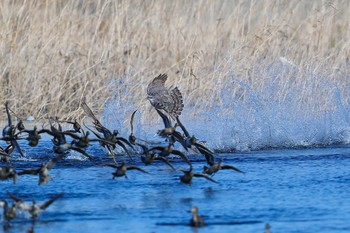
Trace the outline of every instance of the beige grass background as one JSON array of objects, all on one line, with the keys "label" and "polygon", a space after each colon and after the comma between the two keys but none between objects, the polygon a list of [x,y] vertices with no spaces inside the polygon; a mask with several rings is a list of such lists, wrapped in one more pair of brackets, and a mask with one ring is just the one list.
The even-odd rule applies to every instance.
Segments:
[{"label": "beige grass background", "polygon": [[[0,4],[0,102],[10,101],[11,108],[22,118],[32,114],[37,118],[56,116],[63,118],[81,117],[83,112],[79,105],[83,97],[94,110],[102,111],[107,101],[118,96],[122,105],[133,105],[140,109],[148,105],[146,98],[146,86],[151,79],[160,73],[166,72],[169,76],[168,85],[176,85],[180,87],[185,99],[185,105],[190,107],[193,113],[203,112],[226,101],[244,101],[245,90],[234,81],[238,79],[249,85],[254,92],[264,89],[264,80],[255,70],[266,70],[274,62],[279,61],[297,69],[296,75],[284,74],[284,78],[277,81],[281,87],[275,98],[283,101],[291,88],[300,88],[300,94],[296,100],[301,108],[320,109],[331,109],[333,105],[328,100],[332,88],[321,87],[326,81],[338,88],[342,96],[342,101],[348,101],[350,39],[350,2],[345,0],[341,1],[299,0],[254,1],[242,0],[201,0],[195,1],[151,0],[147,1],[69,0],[25,0],[21,1],[3,0]],[[228,90],[232,98],[222,99],[220,92],[224,89]],[[2,120],[5,112],[1,111]]]}]

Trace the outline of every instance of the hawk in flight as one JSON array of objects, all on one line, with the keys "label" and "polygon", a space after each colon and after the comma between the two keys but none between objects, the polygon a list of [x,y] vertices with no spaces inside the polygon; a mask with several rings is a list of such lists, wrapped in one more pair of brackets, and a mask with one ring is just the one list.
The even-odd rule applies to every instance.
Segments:
[{"label": "hawk in flight", "polygon": [[168,77],[167,74],[161,74],[152,80],[153,81],[148,85],[147,90],[147,98],[150,102],[152,106],[158,109],[161,109],[168,113],[175,120],[181,113],[184,107],[183,102],[182,96],[178,88],[176,87],[172,89],[168,89],[165,87],[165,83]]}]

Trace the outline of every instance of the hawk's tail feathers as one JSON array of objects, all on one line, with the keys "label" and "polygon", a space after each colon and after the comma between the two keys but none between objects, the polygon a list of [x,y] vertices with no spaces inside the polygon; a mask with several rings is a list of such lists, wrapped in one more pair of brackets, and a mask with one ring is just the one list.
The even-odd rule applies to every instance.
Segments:
[{"label": "hawk's tail feathers", "polygon": [[171,108],[169,113],[173,116],[171,117],[175,118],[179,116],[180,116],[184,106],[183,102],[183,98],[181,93],[177,87],[174,87],[170,92],[170,94],[173,100],[174,100],[174,104],[172,110]]}]

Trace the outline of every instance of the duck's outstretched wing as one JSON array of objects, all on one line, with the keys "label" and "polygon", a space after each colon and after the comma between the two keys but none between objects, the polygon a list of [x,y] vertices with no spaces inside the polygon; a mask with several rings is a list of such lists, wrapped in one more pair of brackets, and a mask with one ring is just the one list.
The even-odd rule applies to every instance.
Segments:
[{"label": "duck's outstretched wing", "polygon": [[133,134],[134,130],[133,123],[135,115],[137,111],[136,109],[132,114],[131,117],[130,122],[131,130],[131,134]]},{"label": "duck's outstretched wing", "polygon": [[210,181],[216,183],[220,183],[216,181],[208,176],[207,176],[203,174],[198,173],[194,173],[193,176],[196,177],[201,177],[206,179]]},{"label": "duck's outstretched wing", "polygon": [[222,164],[221,169],[227,169],[234,170],[241,173],[245,173],[244,172],[237,168],[233,166],[229,165],[223,165]]},{"label": "duck's outstretched wing", "polygon": [[57,162],[64,158],[64,157],[63,153],[62,155],[60,155],[54,158],[50,159],[47,165],[47,169],[51,169],[55,166]]},{"label": "duck's outstretched wing", "polygon": [[171,126],[171,122],[170,120],[163,112],[156,108],[157,113],[159,114],[163,121],[164,125],[165,128],[169,128],[173,126]]},{"label": "duck's outstretched wing", "polygon": [[171,154],[172,152],[172,154],[180,156],[184,161],[190,165],[191,168],[192,166],[192,165],[187,156],[181,152],[177,150],[172,150]]},{"label": "duck's outstretched wing", "polygon": [[40,171],[40,169],[27,169],[29,170],[24,170],[17,173],[19,175],[38,175]]},{"label": "duck's outstretched wing", "polygon": [[190,138],[190,134],[189,133],[185,127],[182,123],[179,118],[179,117],[180,116],[176,117],[176,120],[178,124],[184,133],[186,137],[186,138]]},{"label": "duck's outstretched wing", "polygon": [[128,165],[127,170],[137,170],[142,172],[145,173],[150,174],[148,172],[143,169],[140,168],[136,166],[129,166]]},{"label": "duck's outstretched wing", "polygon": [[164,158],[166,157],[159,156],[155,158],[155,160],[159,160],[167,164],[171,169],[175,171],[176,170],[171,164],[168,159]]},{"label": "duck's outstretched wing", "polygon": [[55,201],[59,198],[63,196],[64,194],[65,193],[62,193],[55,195],[53,198],[45,202],[40,205],[40,209],[44,209],[43,210],[45,209]]}]

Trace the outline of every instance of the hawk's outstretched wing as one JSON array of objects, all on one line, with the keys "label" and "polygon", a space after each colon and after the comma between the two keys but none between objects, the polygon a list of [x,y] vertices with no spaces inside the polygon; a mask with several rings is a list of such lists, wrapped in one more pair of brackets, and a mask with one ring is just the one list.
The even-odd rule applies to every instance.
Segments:
[{"label": "hawk's outstretched wing", "polygon": [[183,109],[183,99],[181,93],[177,87],[170,90],[165,87],[165,83],[167,79],[167,74],[161,74],[152,80],[153,81],[148,85],[147,90],[147,97],[152,105],[153,106],[158,109],[161,109],[168,113],[173,119],[180,115]]},{"label": "hawk's outstretched wing", "polygon": [[168,92],[168,91],[165,87],[165,83],[168,77],[167,74],[160,74],[160,75],[153,79],[153,81],[148,85],[147,90],[147,94],[150,96],[158,95],[162,93],[164,93],[164,91]]}]

